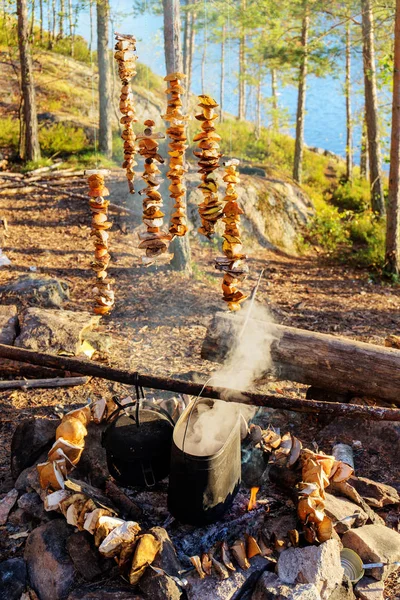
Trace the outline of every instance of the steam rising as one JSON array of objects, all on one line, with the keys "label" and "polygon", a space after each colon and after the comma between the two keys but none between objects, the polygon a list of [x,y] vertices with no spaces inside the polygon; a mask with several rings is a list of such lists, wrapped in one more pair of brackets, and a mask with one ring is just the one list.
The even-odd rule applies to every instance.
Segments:
[{"label": "steam rising", "polygon": [[[228,438],[241,414],[247,422],[253,416],[256,408],[234,402],[233,401],[239,394],[233,390],[250,391],[256,382],[272,366],[271,351],[271,344],[277,338],[271,327],[273,320],[267,309],[261,305],[249,303],[250,319],[247,311],[242,318],[237,320],[235,331],[235,343],[221,368],[215,372],[207,383],[214,386],[225,388],[223,396],[224,401],[218,400],[210,407],[211,402],[206,403],[199,401],[192,413],[186,433],[184,444],[184,451],[193,455],[202,456],[213,454],[221,448]],[[182,448],[187,423],[183,423],[180,427],[176,428],[174,438],[177,445]],[[226,332],[219,332],[223,336]]]}]

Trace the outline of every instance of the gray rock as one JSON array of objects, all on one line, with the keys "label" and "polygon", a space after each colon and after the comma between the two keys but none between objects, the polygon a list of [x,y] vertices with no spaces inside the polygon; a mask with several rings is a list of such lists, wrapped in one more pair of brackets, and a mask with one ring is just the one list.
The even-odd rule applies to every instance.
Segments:
[{"label": "gray rock", "polygon": [[10,284],[0,287],[0,294],[6,301],[15,299],[27,301],[33,304],[48,308],[60,308],[64,302],[69,299],[69,286],[67,282],[58,279],[31,275],[23,276]]},{"label": "gray rock", "polygon": [[0,563],[0,600],[19,600],[21,595],[25,591],[27,577],[25,561],[20,558],[12,558]]},{"label": "gray rock", "polygon": [[288,532],[296,528],[297,524],[297,519],[295,513],[289,513],[291,514],[274,517],[266,517],[264,522],[262,531],[264,536],[268,542],[273,542],[274,535],[278,540],[288,540]]},{"label": "gray rock", "polygon": [[0,501],[0,525],[4,525],[7,521],[10,512],[14,506],[17,500],[18,496],[18,491],[14,488],[7,493]]},{"label": "gray rock", "polygon": [[166,575],[162,575],[157,573],[150,568],[147,568],[144,574],[139,581],[138,586],[139,590],[147,600],[179,600],[181,596],[181,592],[174,580]]},{"label": "gray rock", "polygon": [[14,305],[0,305],[0,344],[13,345],[16,336],[17,330],[18,319],[17,312],[17,307]]},{"label": "gray rock", "polygon": [[341,585],[337,586],[337,587],[329,598],[329,600],[354,600],[355,596],[354,597],[353,586],[348,577],[344,576],[343,580]]},{"label": "gray rock", "polygon": [[18,500],[18,504],[19,508],[23,510],[26,515],[32,518],[37,519],[41,521],[47,522],[50,518],[49,513],[44,510],[43,502],[40,496],[35,492],[27,492],[21,496]]},{"label": "gray rock", "polygon": [[400,503],[400,496],[395,488],[386,484],[376,482],[364,477],[352,477],[349,483],[353,486],[364,500],[371,506],[375,508],[380,508],[387,505],[396,504]]},{"label": "gray rock", "polygon": [[87,581],[92,581],[102,574],[102,569],[100,563],[100,555],[93,541],[93,536],[84,531],[79,531],[72,534],[67,541],[67,549],[75,567],[79,574]]},{"label": "gray rock", "polygon": [[164,570],[168,575],[179,576],[179,571],[183,568],[178,558],[173,544],[166,530],[160,527],[154,527],[149,530],[157,540],[161,542],[161,546],[160,550],[152,564],[156,567]]},{"label": "gray rock", "polygon": [[[40,485],[39,480],[38,472],[35,464],[23,470],[15,482],[15,488],[20,492],[29,492],[33,490],[40,495],[44,493]],[[42,459],[46,461],[47,453],[43,455],[41,455]],[[38,462],[42,462],[40,458]]]},{"label": "gray rock", "polygon": [[55,419],[51,420],[47,419],[30,418],[24,420],[17,425],[11,443],[11,468],[12,474],[15,479],[21,474],[23,470],[35,463],[35,462],[45,450],[49,449],[54,441],[56,429],[59,424],[59,420]]},{"label": "gray rock", "polygon": [[53,354],[63,351],[75,354],[79,354],[84,336],[85,332],[89,330],[94,326],[98,324],[100,317],[86,312],[78,312],[63,310],[56,311],[42,308],[33,307],[25,310],[20,316],[20,334],[15,341],[15,345],[21,347],[37,351],[49,352]]},{"label": "gray rock", "polygon": [[31,586],[37,594],[41,600],[63,600],[67,597],[75,582],[77,574],[66,547],[67,539],[71,532],[64,519],[57,519],[35,529],[29,536],[26,543],[24,557],[26,561]]},{"label": "gray rock", "polygon": [[362,600],[384,600],[384,583],[368,577],[363,577],[357,584],[355,587],[355,593],[356,597]]},{"label": "gray rock", "polygon": [[91,422],[87,428],[88,433],[85,439],[85,449],[77,466],[73,474],[73,478],[81,480],[90,480],[93,486],[102,488],[110,474],[107,465],[106,452],[101,443],[102,434],[107,424],[98,425]]},{"label": "gray rock", "polygon": [[315,546],[310,546],[303,548],[290,548],[281,552],[278,562],[278,576],[284,583],[293,584],[301,582],[314,584],[321,596],[322,600],[328,600],[331,594],[342,581],[344,572],[340,562],[340,545],[336,540],[331,539],[317,547]]},{"label": "gray rock", "polygon": [[295,586],[290,586],[282,582],[276,574],[268,572],[265,572],[260,578],[257,583],[255,590],[250,600],[321,600],[321,596],[316,588],[313,584],[299,584]]},{"label": "gray rock", "polygon": [[354,515],[351,519],[338,523],[335,527],[337,533],[342,534],[349,530],[353,526],[362,526],[367,522],[368,516],[359,506],[348,500],[346,498],[333,496],[332,494],[326,493],[325,502],[325,513],[334,521],[340,521],[340,519]]},{"label": "gray rock", "polygon": [[93,584],[81,586],[77,588],[69,594],[67,600],[143,600],[143,597],[136,594],[134,590],[131,586],[106,584],[102,583],[100,588],[100,586],[94,589]]},{"label": "gray rock", "polygon": [[[396,561],[400,561],[400,534],[393,530],[382,525],[371,524],[346,532],[342,539],[343,546],[354,550],[361,558],[364,564],[380,562],[386,563],[392,563]],[[371,574],[374,579],[380,580],[385,578],[398,567],[390,564],[381,568],[375,568],[371,569]]]}]

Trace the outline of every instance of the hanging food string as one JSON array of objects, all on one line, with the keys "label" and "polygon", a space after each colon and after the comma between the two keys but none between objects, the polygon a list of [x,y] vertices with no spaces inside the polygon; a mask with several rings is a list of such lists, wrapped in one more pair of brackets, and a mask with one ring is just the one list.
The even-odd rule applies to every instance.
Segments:
[{"label": "hanging food string", "polygon": [[109,195],[109,191],[104,184],[104,176],[110,172],[106,170],[89,170],[84,173],[88,176],[89,191],[88,194],[90,198],[89,205],[92,214],[91,233],[95,247],[95,259],[91,264],[91,268],[96,272],[97,282],[93,290],[95,297],[96,304],[93,309],[96,314],[105,315],[111,311],[114,304],[114,292],[111,290],[110,285],[106,280],[107,276],[107,268],[111,258],[108,251],[109,247],[109,235],[108,231],[112,226],[112,222],[108,221],[108,209],[109,201],[104,198]]},{"label": "hanging food string", "polygon": [[160,229],[162,227],[164,214],[160,209],[163,205],[159,187],[163,180],[158,176],[161,172],[156,163],[164,163],[164,159],[159,155],[158,150],[159,145],[158,140],[166,137],[161,133],[154,133],[153,130],[155,124],[153,120],[147,120],[144,122],[145,128],[143,134],[138,134],[137,139],[139,143],[139,154],[145,158],[144,167],[144,171],[142,178],[148,186],[139,192],[140,195],[147,195],[143,200],[143,221],[147,227],[147,231],[139,234],[140,243],[138,248],[146,250],[146,256],[141,257],[144,265],[151,265],[156,257],[166,252],[171,236],[170,234]]},{"label": "hanging food string", "polygon": [[219,165],[219,160],[222,155],[219,151],[219,142],[221,138],[216,132],[214,121],[219,117],[213,110],[219,105],[210,96],[204,95],[197,96],[200,101],[199,105],[202,109],[201,113],[194,117],[201,122],[201,127],[203,131],[195,136],[192,140],[197,142],[199,150],[194,151],[194,155],[199,158],[198,165],[200,168],[198,172],[202,174],[202,183],[198,186],[204,196],[203,201],[198,208],[202,223],[199,232],[209,238],[214,234],[216,222],[223,216],[222,211],[222,204],[219,199],[217,194],[218,186],[215,177],[212,176],[213,171],[217,169]]},{"label": "hanging food string", "polygon": [[238,159],[232,159],[224,163],[225,169],[225,174],[222,180],[227,183],[226,194],[224,198],[223,221],[225,223],[223,249],[225,256],[215,258],[215,267],[224,272],[224,276],[222,285],[223,295],[223,300],[228,303],[229,310],[234,311],[240,310],[242,304],[249,296],[237,289],[237,285],[246,279],[248,271],[248,267],[244,262],[247,257],[242,251],[242,245],[240,227],[240,215],[244,213],[237,203],[238,193],[237,195],[236,186],[240,181],[239,175],[236,169],[239,164]]},{"label": "hanging food string", "polygon": [[187,221],[185,197],[186,189],[183,182],[183,178],[186,171],[184,167],[185,161],[185,150],[187,149],[186,122],[190,117],[182,114],[181,110],[182,104],[181,95],[185,93],[185,89],[180,84],[181,80],[187,76],[182,73],[176,72],[168,75],[164,78],[168,86],[164,93],[169,95],[166,114],[162,118],[170,123],[166,131],[168,137],[172,140],[169,144],[169,168],[167,175],[171,182],[169,187],[170,197],[174,199],[174,211],[171,216],[171,224],[169,229],[171,236],[184,236],[188,230]]},{"label": "hanging food string", "polygon": [[134,158],[137,149],[135,145],[135,135],[133,130],[132,123],[137,121],[135,114],[134,100],[132,91],[130,85],[130,81],[136,73],[136,65],[137,55],[135,54],[136,48],[136,41],[132,36],[115,33],[116,44],[114,56],[118,65],[118,71],[122,84],[119,107],[123,116],[119,121],[124,127],[121,137],[124,141],[124,161],[122,166],[126,171],[126,175],[130,193],[134,194],[134,168],[137,164]]}]

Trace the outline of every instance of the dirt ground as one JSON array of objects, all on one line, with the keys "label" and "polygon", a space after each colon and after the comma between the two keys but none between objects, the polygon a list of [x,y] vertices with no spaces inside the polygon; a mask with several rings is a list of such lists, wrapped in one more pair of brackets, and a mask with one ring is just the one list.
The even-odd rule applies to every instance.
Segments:
[{"label": "dirt ground", "polygon": [[[135,230],[140,224],[140,219],[112,214],[112,261],[109,271],[115,283],[116,305],[111,317],[104,319],[99,329],[112,337],[112,349],[108,361],[113,365],[154,374],[189,378],[195,375],[205,380],[216,365],[200,359],[200,349],[207,325],[215,312],[224,309],[220,289],[221,278],[214,270],[215,247],[192,236],[193,275],[188,279],[161,266],[147,269],[141,266]],[[400,327],[400,289],[373,279],[367,271],[340,265],[330,265],[317,257],[295,258],[271,252],[258,246],[250,249],[250,276],[243,286],[249,291],[255,285],[261,269],[265,269],[257,297],[260,303],[269,306],[277,322],[302,328],[343,335],[353,339],[382,344],[387,334],[398,334]],[[27,193],[0,189],[0,217],[8,219],[9,232],[2,249],[12,262],[11,267],[0,268],[0,285],[34,271],[38,274],[57,277],[68,282],[70,289],[70,299],[63,308],[74,310],[90,310],[93,278],[89,265],[92,255],[89,208],[85,201],[36,190]],[[10,442],[17,420],[30,415],[53,415],[57,406],[76,404],[107,389],[126,394],[131,390],[118,384],[90,381],[86,386],[62,390],[0,391],[0,493],[8,490],[12,484],[9,471]],[[373,466],[367,449],[359,454],[360,475],[380,474],[380,479],[397,486],[400,491],[398,464],[390,460],[392,452],[386,447],[383,472]],[[315,441],[326,422],[306,416],[299,424],[300,430],[295,434],[309,442]],[[304,386],[273,381],[268,387],[271,393],[304,396]],[[62,188],[86,194],[84,179],[66,180]],[[125,189],[119,174],[113,174],[112,201],[119,203],[118,190]],[[398,513],[391,515],[391,526],[398,526]]]}]

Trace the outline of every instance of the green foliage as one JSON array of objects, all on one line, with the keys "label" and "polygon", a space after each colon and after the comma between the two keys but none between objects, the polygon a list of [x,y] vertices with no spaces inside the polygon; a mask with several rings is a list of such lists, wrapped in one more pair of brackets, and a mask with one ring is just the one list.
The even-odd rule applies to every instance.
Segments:
[{"label": "green foliage", "polygon": [[344,220],[346,215],[339,213],[337,208],[326,205],[322,210],[318,211],[310,223],[308,230],[309,239],[315,244],[321,247],[326,251],[332,254],[338,251],[339,246],[347,243],[349,238],[349,233]]},{"label": "green foliage", "polygon": [[2,117],[0,120],[0,148],[11,148],[16,150],[18,146],[19,136],[19,123],[17,119],[10,117]]},{"label": "green foliage", "polygon": [[40,129],[39,134],[39,140],[42,151],[44,155],[50,156],[55,154],[64,155],[72,154],[81,152],[87,148],[88,144],[87,138],[83,129],[75,126],[67,122],[60,122]]},{"label": "green foliage", "polygon": [[370,194],[369,185],[367,181],[363,179],[357,179],[352,182],[343,182],[332,192],[332,203],[339,208],[346,210],[351,210],[357,212],[362,212],[367,209],[370,203]]},{"label": "green foliage", "polygon": [[[91,57],[88,44],[84,38],[80,36],[76,36],[74,40],[73,55],[74,60],[90,64],[92,59],[94,63],[96,61],[96,57],[92,51],[92,58]],[[71,56],[71,38],[67,36],[61,39],[57,39],[54,43],[51,49],[54,52],[66,56]],[[48,48],[47,43],[41,45],[37,42],[37,46],[40,46],[46,49]]]},{"label": "green foliage", "polygon": [[139,85],[151,91],[154,90],[159,91],[166,87],[162,77],[155,74],[149,67],[138,61],[136,66],[137,74],[134,79],[134,84]]},{"label": "green foliage", "polygon": [[21,172],[26,173],[27,173],[34,170],[38,168],[50,166],[52,165],[52,161],[50,158],[46,158],[42,157],[37,161],[29,161],[25,163],[24,164],[21,169]]}]

